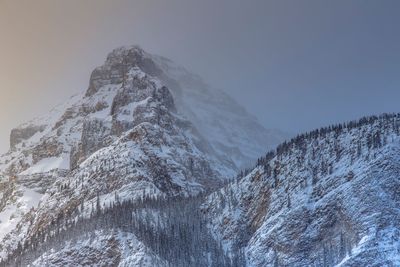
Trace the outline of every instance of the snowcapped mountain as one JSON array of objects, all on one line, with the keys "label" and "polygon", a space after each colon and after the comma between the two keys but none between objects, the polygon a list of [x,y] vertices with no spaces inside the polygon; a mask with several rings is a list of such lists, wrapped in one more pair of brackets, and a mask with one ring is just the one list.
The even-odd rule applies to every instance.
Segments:
[{"label": "snowcapped mountain", "polygon": [[[0,257],[4,258],[12,251],[49,227],[61,218],[71,216],[70,220],[75,220],[77,211],[85,218],[90,217],[98,201],[103,208],[114,202],[117,195],[119,201],[158,197],[191,196],[220,186],[235,175],[238,169],[259,155],[263,148],[277,143],[282,137],[263,128],[227,95],[217,90],[212,90],[198,78],[165,58],[148,54],[137,46],[115,49],[108,56],[104,65],[95,69],[90,77],[89,87],[85,93],[71,97],[66,103],[55,108],[43,117],[39,117],[12,130],[10,138],[10,151],[0,157],[0,248]],[[214,115],[212,126],[204,123]],[[107,239],[110,233],[105,233],[99,240]],[[231,125],[228,118],[238,122]]]},{"label": "snowcapped mountain", "polygon": [[400,114],[365,118],[359,121],[317,130],[297,137],[278,146],[277,150],[259,159],[256,167],[242,179],[210,195],[203,207],[209,219],[209,226],[216,238],[221,241],[227,253],[231,255],[244,250],[248,266],[400,266],[400,175]]}]

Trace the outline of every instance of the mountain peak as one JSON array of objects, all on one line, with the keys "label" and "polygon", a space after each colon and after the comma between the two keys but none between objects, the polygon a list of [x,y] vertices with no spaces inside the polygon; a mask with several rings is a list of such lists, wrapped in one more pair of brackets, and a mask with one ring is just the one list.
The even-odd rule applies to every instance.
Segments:
[{"label": "mountain peak", "polygon": [[148,53],[139,46],[133,45],[117,48],[109,53],[103,65],[98,67],[92,72],[89,83],[89,87],[86,92],[87,98],[93,95],[105,86],[124,86],[131,72],[135,72],[139,70],[144,74],[159,81],[162,85],[166,86],[171,93],[178,113],[183,115],[193,123],[201,135],[209,141],[212,147],[222,158],[229,154],[229,158],[234,161],[237,169],[247,167],[266,150],[273,148],[287,137],[288,135],[276,130],[268,130],[261,126],[255,117],[247,113],[245,109],[223,91],[210,87],[197,75],[191,73],[181,66],[166,58]]},{"label": "mountain peak", "polygon": [[143,56],[148,53],[140,46],[138,45],[129,45],[127,46],[121,46],[114,49],[108,54],[107,58],[109,58],[118,55],[123,56],[128,54],[129,53],[136,53]]},{"label": "mountain peak", "polygon": [[0,158],[0,213],[6,211],[7,218],[0,220],[0,259],[17,247],[18,241],[23,242],[49,227],[52,222],[72,211],[82,211],[82,217],[89,216],[97,197],[106,206],[113,199],[136,201],[144,195],[155,197],[191,196],[219,187],[236,174],[237,170],[260,155],[269,145],[277,143],[281,140],[266,130],[236,102],[221,90],[214,90],[183,68],[164,58],[148,54],[137,46],[116,48],[107,57],[104,64],[96,68],[92,73],[87,91],[71,99],[42,117],[21,125],[11,132],[11,150]]},{"label": "mountain peak", "polygon": [[86,96],[90,96],[97,92],[102,85],[109,84],[118,84],[123,82],[129,71],[133,68],[138,68],[146,74],[152,76],[156,76],[161,74],[161,69],[157,67],[157,66],[148,54],[143,49],[138,46],[131,46],[127,47],[122,47],[115,49],[110,53],[108,55],[105,62],[102,66],[95,68],[91,75],[89,83],[89,87],[86,93]]}]

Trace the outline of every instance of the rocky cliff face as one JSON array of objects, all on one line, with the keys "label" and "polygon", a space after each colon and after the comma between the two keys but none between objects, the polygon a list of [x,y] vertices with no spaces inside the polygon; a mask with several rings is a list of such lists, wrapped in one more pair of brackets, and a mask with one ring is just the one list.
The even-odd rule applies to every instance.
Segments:
[{"label": "rocky cliff face", "polygon": [[280,145],[276,151],[259,160],[257,167],[239,181],[211,195],[203,207],[210,220],[209,224],[216,238],[222,241],[228,253],[233,254],[245,249],[247,266],[400,266],[400,238],[399,210],[400,180],[399,176],[400,160],[400,148],[399,143],[400,115],[385,115],[380,117],[365,118],[357,122],[321,129],[298,137],[287,143]]},{"label": "rocky cliff face", "polygon": [[28,140],[29,139],[37,133],[42,132],[45,128],[45,126],[39,125],[27,125],[12,130],[10,136],[10,150],[15,149],[16,145],[23,142],[24,140]]}]

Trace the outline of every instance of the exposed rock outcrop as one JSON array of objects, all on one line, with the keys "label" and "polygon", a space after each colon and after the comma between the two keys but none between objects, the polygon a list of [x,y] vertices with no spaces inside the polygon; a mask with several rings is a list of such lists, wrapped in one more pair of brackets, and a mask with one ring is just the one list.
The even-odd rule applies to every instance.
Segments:
[{"label": "exposed rock outcrop", "polygon": [[28,139],[35,135],[35,134],[44,130],[46,126],[40,125],[27,125],[22,127],[16,128],[11,131],[10,138],[10,145],[11,149],[15,149],[15,146],[23,141]]}]

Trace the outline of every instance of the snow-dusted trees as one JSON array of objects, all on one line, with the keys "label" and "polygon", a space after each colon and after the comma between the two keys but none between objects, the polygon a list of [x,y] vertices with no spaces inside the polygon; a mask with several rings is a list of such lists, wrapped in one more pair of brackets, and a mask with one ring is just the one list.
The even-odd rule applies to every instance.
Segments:
[{"label": "snow-dusted trees", "polygon": [[[385,144],[386,137],[385,133],[392,132],[400,136],[400,114],[383,114],[379,116],[364,117],[356,121],[351,121],[347,123],[339,124],[321,128],[313,131],[298,135],[289,141],[286,141],[277,146],[276,150],[268,152],[265,156],[258,159],[257,162],[257,166],[262,166],[268,164],[269,161],[277,155],[278,160],[282,155],[288,155],[294,151],[298,150],[303,151],[304,155],[307,149],[307,144],[310,144],[314,140],[328,136],[329,134],[333,134],[336,139],[345,131],[349,132],[354,129],[369,125],[371,126],[371,131],[368,131],[360,133],[360,140],[358,140],[357,145],[356,155],[361,156],[363,144],[361,143],[364,142],[367,149],[378,148]],[[333,143],[336,160],[340,160],[343,147],[342,148],[338,142]]]}]

